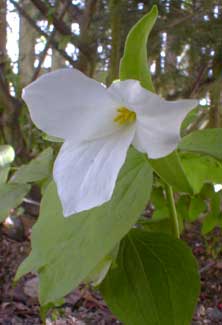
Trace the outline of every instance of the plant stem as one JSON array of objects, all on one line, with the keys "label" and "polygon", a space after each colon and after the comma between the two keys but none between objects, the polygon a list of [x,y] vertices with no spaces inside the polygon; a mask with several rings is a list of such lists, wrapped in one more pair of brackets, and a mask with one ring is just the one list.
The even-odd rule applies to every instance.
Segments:
[{"label": "plant stem", "polygon": [[179,239],[180,237],[179,223],[178,219],[177,212],[174,199],[172,187],[167,184],[166,185],[166,194],[168,202],[170,214],[170,217],[172,222],[172,226],[173,232],[175,236],[175,237]]}]

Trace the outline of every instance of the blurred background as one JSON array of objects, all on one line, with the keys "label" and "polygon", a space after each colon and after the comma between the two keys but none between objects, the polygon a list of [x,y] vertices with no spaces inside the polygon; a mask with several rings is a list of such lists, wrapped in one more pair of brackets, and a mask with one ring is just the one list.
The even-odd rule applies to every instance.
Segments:
[{"label": "blurred background", "polygon": [[157,4],[159,9],[159,17],[148,43],[148,59],[156,90],[160,94],[171,101],[178,98],[200,98],[200,105],[189,117],[181,130],[184,134],[198,128],[209,127],[221,127],[221,109],[222,21],[222,0],[162,0],[157,1],[123,0],[0,0],[0,144],[10,144],[15,148],[17,162],[26,162],[49,144],[44,141],[42,134],[33,125],[21,97],[22,88],[42,74],[66,66],[75,67],[90,76],[107,85],[118,77],[119,62],[122,55],[126,36],[129,30],[138,19],[151,8],[153,4]]}]

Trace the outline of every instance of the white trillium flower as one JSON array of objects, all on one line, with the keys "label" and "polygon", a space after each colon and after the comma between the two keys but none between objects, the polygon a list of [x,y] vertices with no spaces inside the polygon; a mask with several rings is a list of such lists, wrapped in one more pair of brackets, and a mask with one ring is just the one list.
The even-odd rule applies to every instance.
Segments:
[{"label": "white trillium flower", "polygon": [[196,100],[181,100],[174,102],[168,102],[155,94],[141,87],[139,81],[133,80],[119,81],[106,88],[96,81],[87,77],[79,71],[74,69],[63,69],[46,74],[25,88],[23,92],[23,97],[29,108],[32,119],[38,128],[53,136],[59,137],[65,140],[55,161],[53,174],[58,189],[58,193],[62,203],[64,216],[66,216],[101,205],[111,198],[119,171],[125,161],[128,149],[131,144],[139,151],[145,153],[151,158],[157,158],[165,156],[174,150],[178,144],[181,124],[187,113],[198,104]]}]

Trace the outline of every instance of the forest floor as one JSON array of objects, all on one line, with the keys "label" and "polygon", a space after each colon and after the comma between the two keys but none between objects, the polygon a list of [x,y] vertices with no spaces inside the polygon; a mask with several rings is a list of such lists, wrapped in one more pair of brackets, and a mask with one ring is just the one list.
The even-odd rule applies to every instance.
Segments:
[{"label": "forest floor", "polygon": [[[2,226],[2,234],[0,234],[0,325],[37,325],[42,324],[40,317],[40,310],[37,297],[37,278],[35,274],[29,274],[21,279],[15,288],[13,287],[12,280],[15,274],[17,268],[21,262],[30,251],[30,223],[25,222],[25,231],[23,235],[17,236],[13,231],[9,230],[6,226]],[[193,320],[192,325],[210,324],[211,325],[222,324],[222,235],[221,231],[217,229],[205,238],[200,235],[200,225],[196,223],[184,231],[183,238],[192,248],[194,254],[198,260],[201,277],[201,292]],[[108,325],[121,324],[111,313],[98,293],[93,291],[88,288],[82,286],[74,291],[65,298],[65,304],[61,307],[56,309],[47,317],[46,325]]]}]

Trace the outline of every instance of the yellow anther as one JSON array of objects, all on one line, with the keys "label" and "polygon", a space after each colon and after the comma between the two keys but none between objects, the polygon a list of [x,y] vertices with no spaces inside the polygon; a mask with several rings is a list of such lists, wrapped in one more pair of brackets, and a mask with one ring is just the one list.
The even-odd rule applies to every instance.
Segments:
[{"label": "yellow anther", "polygon": [[117,109],[117,115],[114,119],[114,122],[116,122],[121,125],[127,123],[132,123],[136,118],[136,113],[133,111],[132,111],[125,107],[121,107]]},{"label": "yellow anther", "polygon": [[122,107],[123,108],[118,108],[117,111],[120,112],[125,112],[126,108]]}]

